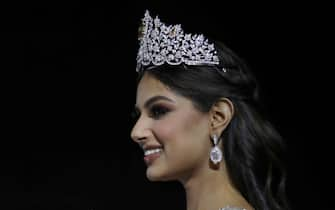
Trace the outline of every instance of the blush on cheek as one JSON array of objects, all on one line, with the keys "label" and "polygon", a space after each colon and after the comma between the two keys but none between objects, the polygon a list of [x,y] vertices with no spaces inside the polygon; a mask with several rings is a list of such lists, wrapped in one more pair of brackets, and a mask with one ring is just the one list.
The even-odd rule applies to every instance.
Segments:
[{"label": "blush on cheek", "polygon": [[179,132],[178,129],[178,123],[177,123],[173,120],[163,120],[155,125],[153,128],[153,130],[155,134],[158,139],[158,141],[162,141],[160,143],[164,144],[168,139],[172,139],[176,138],[174,136]]},{"label": "blush on cheek", "polygon": [[193,135],[195,131],[200,131],[198,130],[203,130],[198,128],[203,124],[202,120],[203,120],[202,116],[200,115],[196,112],[191,109],[193,108],[184,108],[169,115],[165,118],[160,120],[156,122],[153,128],[153,130],[155,134],[159,141],[162,141],[163,144],[165,140],[172,139],[177,139],[177,138],[182,136],[184,137],[188,136]]}]

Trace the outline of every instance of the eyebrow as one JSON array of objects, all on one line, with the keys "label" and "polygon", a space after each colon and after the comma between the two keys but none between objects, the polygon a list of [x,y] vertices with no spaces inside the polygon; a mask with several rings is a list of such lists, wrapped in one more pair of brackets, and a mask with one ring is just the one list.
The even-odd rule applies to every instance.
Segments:
[{"label": "eyebrow", "polygon": [[[175,103],[175,101],[169,98],[164,96],[159,95],[157,96],[152,97],[145,102],[144,107],[147,108],[151,106],[151,105],[157,101],[162,100],[164,100],[170,102]],[[135,109],[139,109],[138,108],[135,104]]]}]

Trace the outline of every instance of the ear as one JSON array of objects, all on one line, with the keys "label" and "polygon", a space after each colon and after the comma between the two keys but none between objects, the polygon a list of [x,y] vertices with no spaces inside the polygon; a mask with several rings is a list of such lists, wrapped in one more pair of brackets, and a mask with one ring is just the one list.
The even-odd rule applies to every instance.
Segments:
[{"label": "ear", "polygon": [[212,107],[210,111],[210,121],[211,125],[210,125],[212,134],[213,133],[215,133],[220,136],[224,129],[227,127],[231,120],[234,114],[234,107],[232,102],[227,98],[220,98]]}]

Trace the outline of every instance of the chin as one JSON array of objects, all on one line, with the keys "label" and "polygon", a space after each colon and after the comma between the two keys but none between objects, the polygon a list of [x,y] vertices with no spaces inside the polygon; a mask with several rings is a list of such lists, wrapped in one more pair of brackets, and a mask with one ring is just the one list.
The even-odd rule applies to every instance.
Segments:
[{"label": "chin", "polygon": [[161,176],[157,171],[156,169],[156,171],[152,168],[148,167],[150,168],[147,168],[146,174],[147,178],[151,181],[162,181]]},{"label": "chin", "polygon": [[150,168],[151,167],[147,168],[146,175],[148,179],[148,180],[153,181],[170,181],[171,179],[165,174],[159,171],[156,167],[156,169],[152,168],[154,167]]}]

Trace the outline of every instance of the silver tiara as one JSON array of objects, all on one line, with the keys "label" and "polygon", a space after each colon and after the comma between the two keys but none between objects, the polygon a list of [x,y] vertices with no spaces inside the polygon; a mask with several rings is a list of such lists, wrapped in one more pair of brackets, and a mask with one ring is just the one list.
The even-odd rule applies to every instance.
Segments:
[{"label": "silver tiara", "polygon": [[209,44],[207,39],[201,34],[200,35],[184,34],[181,25],[172,25],[166,26],[157,16],[154,20],[150,15],[148,10],[147,10],[143,19],[142,20],[142,24],[139,29],[139,35],[140,45],[137,57],[137,66],[136,71],[139,71],[142,65],[145,66],[152,64],[158,66],[167,63],[171,65],[178,65],[184,63],[188,65],[202,65],[219,64],[219,60],[213,44]]}]

